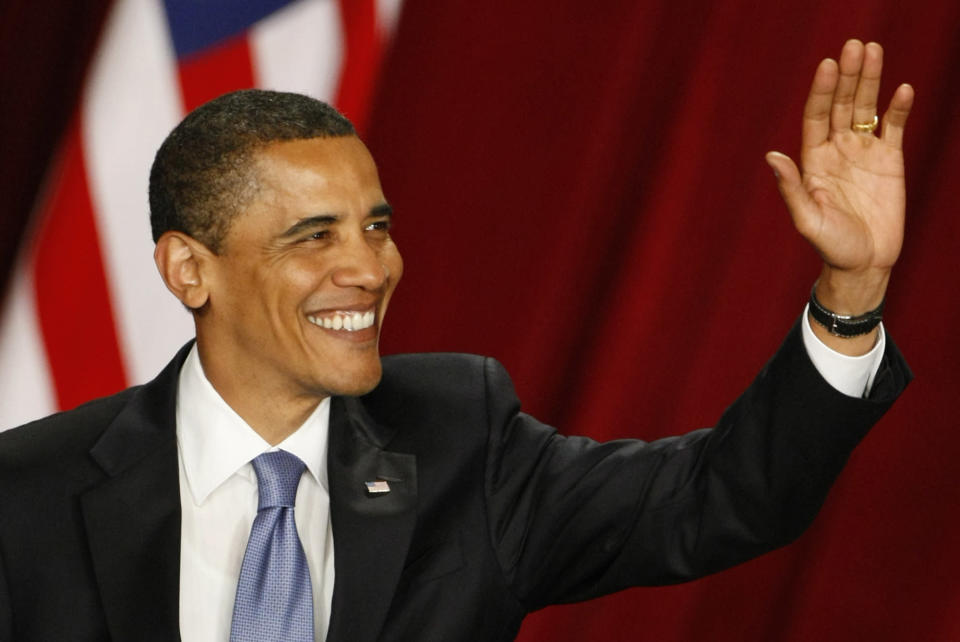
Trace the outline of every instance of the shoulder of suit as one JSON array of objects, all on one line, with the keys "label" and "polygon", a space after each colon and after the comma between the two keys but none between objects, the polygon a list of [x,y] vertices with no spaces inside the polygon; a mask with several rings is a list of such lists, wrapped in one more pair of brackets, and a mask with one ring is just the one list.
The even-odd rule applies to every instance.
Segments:
[{"label": "shoulder of suit", "polygon": [[88,461],[90,451],[118,415],[137,400],[152,408],[165,404],[172,404],[180,369],[194,343],[192,339],[184,345],[156,378],[144,385],[133,386],[117,393],[88,402],[71,410],[58,413],[0,433],[0,475],[6,475],[11,471],[49,468],[56,465],[56,461]]},{"label": "shoulder of suit", "polygon": [[12,429],[0,432],[0,471],[39,464],[48,465],[58,459],[77,453],[87,453],[109,424],[121,411],[141,386],[135,386],[115,394],[88,402],[68,411],[59,412]]},{"label": "shoulder of suit", "polygon": [[446,465],[454,465],[457,456],[466,456],[486,444],[489,425],[491,399],[499,397],[504,388],[501,382],[510,382],[501,365],[492,358],[474,355],[453,353],[399,354],[383,358],[383,376],[379,385],[370,393],[357,400],[377,425],[386,426],[393,436],[386,440],[399,452],[414,452],[426,461],[433,457],[446,461]]},{"label": "shoulder of suit", "polygon": [[383,358],[383,377],[378,387],[364,398],[364,404],[393,412],[404,410],[430,408],[440,412],[445,406],[453,413],[458,408],[476,408],[475,404],[485,404],[490,388],[497,389],[500,381],[510,381],[503,367],[494,359],[477,355],[454,353],[422,353],[413,354],[392,355]]},{"label": "shoulder of suit", "polygon": [[459,353],[415,353],[386,356],[382,359],[384,375],[380,387],[401,389],[405,392],[411,393],[417,390],[432,391],[443,390],[454,395],[457,391],[466,392],[485,387],[486,381],[490,376],[501,377],[507,376],[503,366],[493,358],[479,355]]},{"label": "shoulder of suit", "polygon": [[462,371],[482,367],[489,357],[473,354],[446,352],[438,352],[434,353],[413,353],[382,356],[382,361],[385,372],[402,372],[411,368],[425,369],[445,371],[454,370]]}]

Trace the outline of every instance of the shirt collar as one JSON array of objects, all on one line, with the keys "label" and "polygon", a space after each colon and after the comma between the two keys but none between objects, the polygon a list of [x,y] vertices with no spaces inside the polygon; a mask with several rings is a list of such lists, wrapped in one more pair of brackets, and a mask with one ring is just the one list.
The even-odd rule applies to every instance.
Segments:
[{"label": "shirt collar", "polygon": [[200,506],[214,490],[235,473],[252,475],[250,461],[264,452],[282,449],[299,457],[317,482],[327,489],[326,455],[329,420],[330,398],[325,398],[298,429],[274,448],[251,428],[223,399],[205,376],[195,343],[184,363],[179,374],[176,416],[178,444],[188,484],[195,503]]}]

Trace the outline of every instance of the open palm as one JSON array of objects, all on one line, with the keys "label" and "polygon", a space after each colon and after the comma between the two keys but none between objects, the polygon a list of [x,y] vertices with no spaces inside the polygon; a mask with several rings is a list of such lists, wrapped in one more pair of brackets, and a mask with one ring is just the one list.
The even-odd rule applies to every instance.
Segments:
[{"label": "open palm", "polygon": [[801,159],[802,175],[792,160],[777,151],[767,154],[768,163],[778,172],[780,188],[796,227],[815,247],[830,268],[851,272],[889,271],[898,257],[902,245],[905,205],[905,195],[902,147],[903,131],[913,99],[913,89],[908,85],[900,85],[882,119],[881,135],[877,137],[865,125],[875,120],[882,64],[882,49],[876,42],[865,45],[852,39],[845,44],[839,62],[827,58],[818,66],[804,112]]}]

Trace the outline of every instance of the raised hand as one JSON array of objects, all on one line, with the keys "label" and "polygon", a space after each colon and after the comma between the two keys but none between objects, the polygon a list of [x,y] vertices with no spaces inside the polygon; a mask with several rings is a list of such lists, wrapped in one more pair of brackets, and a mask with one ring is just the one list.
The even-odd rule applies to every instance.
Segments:
[{"label": "raised hand", "polygon": [[892,266],[900,253],[903,237],[905,195],[902,144],[904,128],[914,97],[912,86],[900,84],[881,120],[879,136],[874,133],[883,56],[881,45],[850,40],[843,47],[839,62],[827,58],[818,66],[804,111],[801,155],[802,175],[790,157],[778,152],[767,153],[767,161],[777,173],[779,187],[798,231],[813,244],[825,262],[816,293],[821,302],[836,313],[858,315],[882,302]]}]

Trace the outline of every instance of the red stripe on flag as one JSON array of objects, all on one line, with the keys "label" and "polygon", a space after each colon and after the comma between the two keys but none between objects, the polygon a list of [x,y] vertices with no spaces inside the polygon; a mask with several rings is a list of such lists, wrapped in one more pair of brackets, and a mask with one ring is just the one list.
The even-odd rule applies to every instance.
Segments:
[{"label": "red stripe on flag", "polygon": [[68,409],[96,397],[114,393],[126,387],[126,377],[119,347],[86,175],[79,124],[79,118],[75,117],[64,140],[59,173],[51,183],[52,189],[40,212],[41,225],[37,239],[33,268],[39,324],[48,359],[59,408]]},{"label": "red stripe on flag", "polygon": [[216,97],[228,92],[255,86],[250,49],[246,35],[242,34],[231,38],[199,53],[189,57],[179,63],[179,74],[184,106],[187,112]]},{"label": "red stripe on flag", "polygon": [[343,67],[341,71],[335,104],[353,123],[360,133],[365,131],[373,97],[372,95],[381,61],[382,39],[377,23],[375,0],[339,0],[340,13],[345,37],[345,51]]}]

